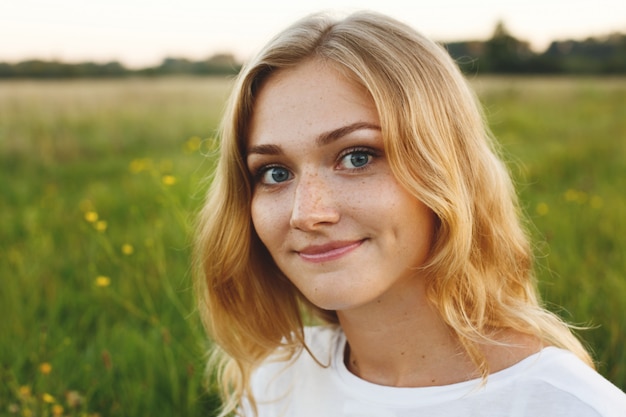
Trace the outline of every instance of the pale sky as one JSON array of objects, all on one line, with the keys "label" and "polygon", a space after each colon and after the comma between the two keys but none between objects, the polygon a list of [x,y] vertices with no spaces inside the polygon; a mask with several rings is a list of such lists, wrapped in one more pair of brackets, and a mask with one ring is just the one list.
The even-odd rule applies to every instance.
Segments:
[{"label": "pale sky", "polygon": [[55,59],[70,62],[89,60],[100,62],[117,60],[130,67],[142,67],[156,65],[166,56],[203,59],[220,52],[233,52],[241,61],[251,56],[274,34],[295,20],[309,13],[322,10],[343,13],[361,9],[369,9],[390,15],[408,23],[427,36],[440,41],[487,39],[492,34],[496,21],[503,20],[513,35],[520,39],[529,41],[536,50],[543,50],[551,40],[576,39],[618,32],[626,33],[626,0],[527,0],[521,1],[499,0],[317,0],[311,1],[283,0],[0,0],[0,61],[11,62],[32,58]]}]

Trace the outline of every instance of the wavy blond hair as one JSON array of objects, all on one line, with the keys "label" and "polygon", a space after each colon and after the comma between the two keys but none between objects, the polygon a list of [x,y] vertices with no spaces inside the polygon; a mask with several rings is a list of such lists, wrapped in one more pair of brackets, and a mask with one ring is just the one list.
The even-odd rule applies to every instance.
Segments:
[{"label": "wavy blond hair", "polygon": [[484,378],[490,372],[478,344],[493,342],[489,336],[496,329],[511,329],[540,338],[544,343],[568,349],[592,366],[592,359],[564,322],[541,306],[535,285],[532,251],[510,177],[497,153],[474,95],[446,50],[404,24],[382,15],[362,11],[338,21],[320,14],[307,17],[281,32],[240,72],[222,122],[220,155],[206,202],[200,214],[195,249],[197,298],[203,322],[215,345],[211,364],[217,367],[224,398],[223,416],[235,410],[245,396],[256,409],[248,387],[252,371],[280,345],[288,357],[305,348],[302,335],[303,305],[327,322],[337,322],[334,312],[322,311],[308,304],[275,264],[255,233],[250,217],[251,186],[245,160],[248,127],[258,90],[269,75],[312,58],[326,60],[369,91],[378,111],[386,153],[397,180],[432,210],[438,218],[434,248],[425,268],[429,299],[458,338]]}]

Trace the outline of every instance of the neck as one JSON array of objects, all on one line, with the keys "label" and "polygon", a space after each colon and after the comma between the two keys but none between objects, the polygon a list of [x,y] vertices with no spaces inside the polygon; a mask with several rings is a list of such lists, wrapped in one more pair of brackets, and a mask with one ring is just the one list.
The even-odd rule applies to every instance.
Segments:
[{"label": "neck", "polygon": [[477,377],[476,369],[463,350],[455,335],[443,321],[438,313],[425,298],[423,287],[414,285],[394,295],[389,293],[367,305],[350,310],[337,312],[339,320],[348,341],[346,352],[346,364],[351,372],[364,379],[381,385],[415,387],[421,386],[444,385]]},{"label": "neck", "polygon": [[[345,361],[349,370],[360,378],[381,385],[404,387],[420,387],[452,384],[480,377],[479,371],[461,345],[457,336],[445,323],[438,312],[428,301],[421,281],[414,281],[413,284],[357,308],[337,312],[340,324],[347,338]],[[491,373],[502,370],[541,350],[542,344],[538,338],[512,330],[501,329],[487,336],[498,343],[479,345]]]}]

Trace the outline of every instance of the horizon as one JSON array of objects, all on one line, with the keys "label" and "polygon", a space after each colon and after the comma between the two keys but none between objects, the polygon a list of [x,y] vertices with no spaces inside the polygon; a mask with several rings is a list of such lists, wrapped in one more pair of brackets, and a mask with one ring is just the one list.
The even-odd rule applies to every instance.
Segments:
[{"label": "horizon", "polygon": [[529,43],[535,52],[542,53],[553,41],[576,40],[606,36],[612,33],[626,33],[626,2],[619,0],[598,0],[592,3],[586,1],[528,0],[522,5],[493,0],[485,0],[469,4],[460,0],[441,0],[436,4],[407,7],[402,0],[387,0],[383,2],[372,0],[319,0],[314,4],[295,4],[281,0],[267,0],[262,4],[245,0],[231,0],[225,4],[215,5],[214,1],[181,0],[175,4],[166,0],[124,0],[94,1],[87,6],[78,0],[62,0],[52,3],[41,0],[29,0],[2,7],[0,15],[0,38],[12,40],[0,48],[0,62],[15,63],[33,59],[69,63],[92,62],[97,63],[118,62],[130,70],[158,66],[166,57],[200,61],[220,53],[231,54],[240,62],[244,62],[260,49],[272,36],[297,19],[312,12],[326,10],[342,15],[357,10],[367,9],[386,14],[407,23],[437,42],[484,41],[490,38],[498,21],[502,21],[513,37]]}]

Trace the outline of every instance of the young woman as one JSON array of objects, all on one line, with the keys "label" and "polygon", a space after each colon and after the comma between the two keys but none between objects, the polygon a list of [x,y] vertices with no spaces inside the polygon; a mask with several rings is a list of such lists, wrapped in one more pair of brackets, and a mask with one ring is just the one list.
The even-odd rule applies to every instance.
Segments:
[{"label": "young woman", "polygon": [[498,158],[475,99],[454,63],[442,48],[405,25],[382,15],[360,12],[337,22],[322,15],[309,16],[278,35],[241,72],[222,124],[220,158],[200,220],[196,250],[199,308],[216,348],[213,358],[225,396],[223,415],[235,412],[248,416],[626,416],[626,396],[593,370],[592,360],[567,325],[540,305],[533,277],[531,248],[520,222],[516,198],[507,170]]}]

